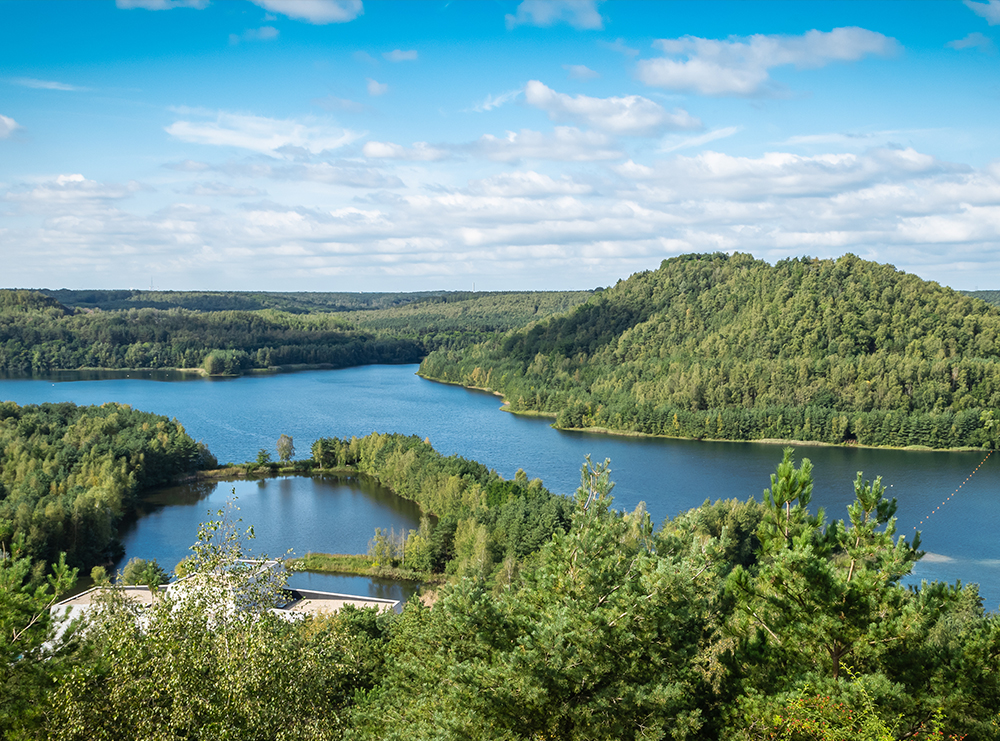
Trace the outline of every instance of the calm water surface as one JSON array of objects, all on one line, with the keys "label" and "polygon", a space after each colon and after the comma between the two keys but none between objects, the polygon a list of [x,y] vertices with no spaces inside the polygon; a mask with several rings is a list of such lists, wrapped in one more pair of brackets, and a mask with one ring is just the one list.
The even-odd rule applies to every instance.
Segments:
[{"label": "calm water surface", "polygon": [[[320,436],[362,436],[374,431],[427,436],[440,452],[479,460],[510,479],[519,467],[557,493],[571,493],[577,486],[584,455],[612,460],[616,507],[631,509],[642,499],[657,522],[710,499],[759,497],[782,454],[778,445],[640,439],[555,431],[546,419],[521,417],[498,411],[501,400],[491,395],[421,380],[412,366],[380,366],[223,380],[168,381],[169,376],[83,380],[69,374],[47,380],[0,380],[0,397],[21,404],[67,401],[88,405],[116,401],[179,419],[194,438],[204,441],[222,462],[253,459],[260,448],[272,450],[280,433],[293,436],[300,457],[306,457],[311,443]],[[991,458],[967,483],[962,484],[986,454],[800,447],[796,456],[812,459],[816,484],[812,506],[825,508],[828,517],[843,518],[854,493],[852,483],[859,470],[869,479],[879,475],[899,502],[898,533],[911,537],[915,525],[923,532],[922,547],[931,554],[916,567],[915,579],[979,582],[989,610],[1000,605],[1000,539],[995,537],[1000,521],[1000,452]],[[375,526],[402,528],[407,514],[395,504],[382,511],[377,497],[355,492],[357,497],[334,493],[334,482],[307,484],[308,479],[283,479],[263,484],[241,482],[237,487],[242,516],[260,535],[274,531],[274,541],[265,550],[363,552]],[[233,488],[232,483],[202,494],[196,503],[169,504],[142,518],[126,538],[127,553],[150,557],[171,535],[164,519],[191,506],[187,544],[208,509],[218,509]],[[372,518],[344,531],[327,524],[358,516],[358,510],[370,509]],[[349,540],[352,528],[361,534]]]}]

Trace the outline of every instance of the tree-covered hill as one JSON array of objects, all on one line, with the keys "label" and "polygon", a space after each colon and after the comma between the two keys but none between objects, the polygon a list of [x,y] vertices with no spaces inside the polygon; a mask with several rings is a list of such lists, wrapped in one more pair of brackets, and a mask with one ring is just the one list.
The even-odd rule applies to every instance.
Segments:
[{"label": "tree-covered hill", "polygon": [[214,462],[207,450],[190,438],[177,421],[119,404],[85,407],[68,403],[22,406],[0,401],[0,553],[7,554],[15,546],[31,558],[54,562],[63,551],[72,565],[86,567],[118,557],[118,525],[133,506],[140,491],[169,481],[173,476]]},{"label": "tree-covered hill", "polygon": [[[367,364],[416,363],[433,349],[464,346],[580,304],[590,292],[410,294],[163,294],[169,301],[129,301],[130,292],[51,292],[99,302],[91,308],[67,306],[40,292],[0,290],[0,372],[23,374],[82,368],[204,368],[210,373],[238,374],[248,370],[290,365],[354,366]],[[196,310],[182,306],[227,307],[219,310]],[[283,306],[285,311],[261,306]],[[101,308],[123,305],[133,308]]]},{"label": "tree-covered hill", "polygon": [[463,350],[434,352],[422,362],[422,376],[503,392],[513,411],[538,411],[557,415],[557,425],[568,429],[594,427],[683,437],[730,439],[792,439],[872,445],[995,446],[1000,418],[1000,309],[896,269],[847,255],[836,260],[794,259],[771,265],[746,254],[687,255],[664,261],[658,270],[635,274],[570,311]]}]

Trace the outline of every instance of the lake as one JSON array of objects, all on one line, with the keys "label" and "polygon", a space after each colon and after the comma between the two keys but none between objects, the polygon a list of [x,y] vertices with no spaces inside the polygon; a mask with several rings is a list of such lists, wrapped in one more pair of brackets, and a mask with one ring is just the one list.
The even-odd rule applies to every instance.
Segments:
[{"label": "lake", "polygon": [[[716,443],[612,436],[552,430],[547,419],[499,412],[500,399],[492,395],[427,381],[415,376],[416,366],[380,366],[227,379],[178,378],[177,374],[105,374],[91,379],[68,373],[46,379],[0,379],[0,398],[23,404],[66,401],[90,405],[114,401],[177,418],[194,438],[204,441],[221,462],[254,459],[259,449],[273,450],[279,434],[293,436],[299,457],[306,457],[313,440],[326,436],[362,436],[374,431],[427,436],[438,451],[478,460],[510,479],[520,467],[556,493],[571,493],[579,484],[579,471],[586,453],[595,460],[612,459],[615,507],[631,509],[644,500],[656,523],[710,499],[759,497],[782,454],[781,446],[753,443]],[[922,531],[922,548],[930,554],[916,567],[914,579],[979,582],[988,610],[1000,605],[1000,539],[995,537],[1000,518],[1000,452],[965,482],[986,456],[985,452],[933,452],[802,446],[795,453],[813,460],[815,484],[813,507],[825,507],[828,518],[845,518],[858,470],[868,479],[880,475],[890,494],[899,500],[897,532],[911,538],[915,525]],[[300,531],[304,538],[268,550],[363,552],[365,547],[350,546],[344,535],[307,535],[293,523],[311,519],[326,522],[342,517],[341,508],[375,500],[363,491],[358,500],[328,493],[321,487],[310,493],[280,480],[237,485],[242,518],[262,533],[274,526],[282,539]],[[234,485],[228,484],[203,493],[197,503],[171,503],[140,519],[126,537],[127,555],[147,555],[164,536],[164,516],[187,505],[198,518],[224,501]],[[373,525],[362,533],[365,545],[375,526],[394,526],[403,506],[391,505],[392,515],[373,506]],[[250,510],[250,499],[268,497],[261,509]],[[293,486],[282,496],[281,486]]]}]

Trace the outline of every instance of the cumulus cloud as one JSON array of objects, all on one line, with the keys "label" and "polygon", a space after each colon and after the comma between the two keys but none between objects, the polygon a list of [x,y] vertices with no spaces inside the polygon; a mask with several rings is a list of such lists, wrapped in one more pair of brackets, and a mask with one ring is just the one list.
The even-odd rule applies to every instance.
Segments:
[{"label": "cumulus cloud", "polygon": [[235,45],[243,41],[263,41],[273,39],[279,35],[279,31],[275,28],[270,26],[264,26],[257,29],[249,29],[240,34],[230,34],[229,39],[231,45]]},{"label": "cumulus cloud", "polygon": [[634,95],[619,97],[599,98],[582,95],[572,96],[554,91],[539,81],[533,79],[525,86],[525,98],[527,103],[546,111],[552,120],[572,120],[610,133],[622,135],[648,135],[667,129],[694,129],[702,127],[701,121],[679,108],[670,113],[657,103],[645,97]]},{"label": "cumulus cloud", "polygon": [[425,142],[414,142],[411,148],[406,148],[401,145],[389,142],[369,141],[363,147],[364,156],[377,159],[391,159],[415,161],[437,161],[449,158],[451,153],[443,149],[433,147]]},{"label": "cumulus cloud", "polygon": [[0,114],[0,139],[8,138],[13,134],[15,130],[22,128],[14,119]]},{"label": "cumulus cloud", "polygon": [[133,181],[126,185],[102,183],[85,178],[81,173],[59,175],[52,179],[36,183],[30,187],[7,193],[6,200],[16,203],[29,210],[39,210],[52,205],[85,207],[90,208],[96,205],[104,206],[109,202],[126,198],[144,187]]},{"label": "cumulus cloud", "polygon": [[367,82],[367,90],[370,96],[380,96],[387,92],[388,88],[388,84],[380,83],[372,78],[366,78]]},{"label": "cumulus cloud", "polygon": [[251,0],[257,5],[271,12],[281,14],[293,19],[316,25],[350,22],[363,13],[363,5],[361,0]]},{"label": "cumulus cloud", "polygon": [[[464,188],[406,187],[390,175],[352,161],[297,163],[261,157],[212,169],[241,177],[239,184],[220,182],[180,183],[190,192],[151,212],[138,212],[127,197],[143,186],[95,182],[75,173],[0,190],[0,200],[13,216],[5,221],[4,242],[22,244],[25,257],[10,266],[12,284],[44,283],[55,261],[72,267],[74,279],[86,284],[118,285],[150,274],[170,275],[182,286],[214,275],[219,289],[251,284],[264,273],[272,289],[330,286],[316,276],[344,276],[353,290],[415,289],[421,276],[456,284],[453,276],[509,275],[518,285],[542,288],[587,286],[655,266],[662,258],[685,252],[741,250],[769,260],[804,254],[835,256],[848,251],[944,279],[971,273],[1000,275],[1000,161],[978,169],[953,165],[913,149],[876,148],[855,155],[835,151],[807,157],[778,150],[758,157],[738,157],[710,151],[651,162],[618,159],[616,180],[601,180],[599,189],[579,177],[531,166],[468,181]],[[521,131],[513,145],[533,143],[551,153],[556,137],[532,132],[542,145]],[[361,188],[356,202],[329,198],[340,187]],[[263,182],[274,183],[266,200],[249,189],[263,190]],[[202,172],[203,167],[181,165],[184,172]],[[257,202],[232,202],[256,195]]]},{"label": "cumulus cloud", "polygon": [[593,189],[591,185],[577,182],[567,175],[562,175],[557,180],[548,175],[532,171],[514,171],[499,174],[489,178],[473,180],[468,183],[467,192],[479,195],[507,197],[546,197],[556,195],[583,195],[591,193]]},{"label": "cumulus cloud", "polygon": [[766,200],[776,196],[799,197],[827,195],[921,177],[927,177],[963,171],[967,169],[943,163],[931,156],[909,149],[874,148],[862,155],[842,153],[805,156],[783,152],[769,152],[757,158],[733,156],[711,150],[691,157],[677,156],[652,168],[637,169],[630,173],[624,167],[618,168],[619,174],[646,181],[657,180],[676,190],[677,197],[723,197],[736,200]]},{"label": "cumulus cloud", "polygon": [[142,9],[155,11],[176,9],[180,8],[203,9],[209,5],[209,0],[116,0],[116,6],[120,9]]},{"label": "cumulus cloud", "polygon": [[524,91],[521,89],[516,89],[502,93],[495,97],[491,94],[487,94],[486,98],[481,102],[473,106],[471,110],[477,112],[486,112],[504,105],[516,99]]},{"label": "cumulus cloud", "polygon": [[495,161],[512,162],[524,159],[534,159],[564,161],[592,161],[620,159],[624,154],[615,148],[611,139],[603,133],[582,131],[574,127],[557,126],[551,134],[547,134],[523,128],[520,132],[508,131],[505,137],[501,138],[486,134],[470,148],[472,152]]},{"label": "cumulus cloud", "polygon": [[504,17],[508,31],[520,25],[547,27],[560,23],[566,23],[579,30],[598,30],[603,28],[603,19],[597,10],[595,0],[523,0],[517,8],[515,14],[508,14]]},{"label": "cumulus cloud", "polygon": [[223,112],[219,112],[214,120],[201,121],[179,120],[164,129],[172,136],[186,142],[209,145],[235,147],[273,156],[281,156],[283,148],[300,148],[314,154],[341,147],[358,139],[363,134],[327,125]]},{"label": "cumulus cloud", "polygon": [[563,64],[563,69],[567,71],[568,75],[571,79],[582,80],[587,80],[599,78],[600,74],[584,65],[573,65]]},{"label": "cumulus cloud", "polygon": [[990,52],[995,51],[995,46],[992,40],[979,32],[972,32],[963,38],[949,42],[944,46],[957,50],[961,50],[971,48],[977,48],[981,50]]},{"label": "cumulus cloud", "polygon": [[418,58],[418,52],[415,50],[405,50],[396,49],[390,52],[383,53],[382,57],[391,62],[416,61]]},{"label": "cumulus cloud", "polygon": [[43,80],[32,78],[26,78],[21,77],[13,78],[11,82],[20,86],[35,89],[40,89],[62,91],[87,91],[88,88],[73,85],[56,81]]},{"label": "cumulus cloud", "polygon": [[732,37],[724,41],[690,36],[658,40],[653,44],[668,56],[638,61],[637,73],[640,80],[651,86],[707,95],[754,95],[767,90],[772,84],[768,71],[776,67],[792,65],[798,68],[817,68],[836,61],[855,61],[869,55],[889,55],[897,49],[899,43],[883,34],[856,27],[845,27],[826,32],[812,30],[800,36],[756,35],[744,38]]},{"label": "cumulus cloud", "polygon": [[1000,24],[1000,0],[988,0],[988,2],[976,2],[973,0],[964,0],[964,4],[969,8],[977,15],[985,19],[990,26]]}]

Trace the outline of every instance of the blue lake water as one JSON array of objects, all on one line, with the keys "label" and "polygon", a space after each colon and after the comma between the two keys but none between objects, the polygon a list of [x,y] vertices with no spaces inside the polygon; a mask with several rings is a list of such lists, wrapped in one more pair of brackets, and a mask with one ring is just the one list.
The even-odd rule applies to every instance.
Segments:
[{"label": "blue lake water", "polygon": [[[292,435],[300,457],[307,457],[312,441],[323,436],[362,436],[374,431],[427,436],[438,451],[479,460],[510,479],[520,467],[558,494],[575,490],[584,456],[612,460],[616,507],[630,509],[644,500],[656,523],[710,499],[759,497],[781,456],[781,446],[746,443],[717,443],[623,437],[555,431],[544,418],[521,417],[499,411],[500,400],[494,396],[419,379],[411,366],[379,366],[222,380],[167,381],[168,375],[82,380],[71,374],[45,380],[0,379],[0,398],[22,404],[67,401],[89,405],[115,401],[178,419],[193,437],[206,443],[221,462],[253,459],[261,447],[273,452],[279,434]],[[915,568],[914,579],[979,582],[988,610],[1000,606],[1000,539],[995,537],[1000,517],[1000,453],[993,456],[966,482],[986,452],[930,452],[800,446],[796,457],[809,457],[814,465],[814,507],[825,507],[828,518],[845,518],[857,471],[872,479],[879,474],[899,503],[897,532],[910,537],[917,525],[922,533],[922,547],[930,554]],[[244,522],[255,525],[260,541],[273,530],[276,541],[267,550],[363,552],[375,526],[402,527],[400,504],[383,511],[371,505],[371,518],[353,527],[361,534],[356,542],[335,528],[308,529],[305,524],[346,518],[348,511],[368,508],[373,497],[363,492],[353,499],[318,489],[310,493],[282,480],[236,485]],[[127,554],[150,556],[165,537],[164,517],[189,505],[195,524],[226,498],[234,484],[219,486],[196,503],[167,505],[139,520],[126,538]],[[259,497],[261,508],[249,506]]]}]

